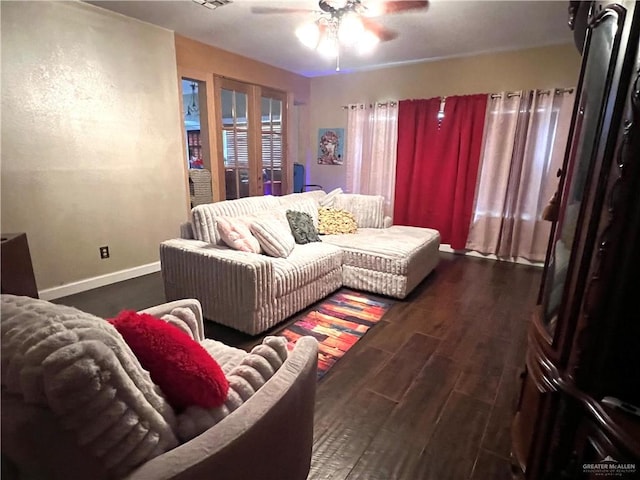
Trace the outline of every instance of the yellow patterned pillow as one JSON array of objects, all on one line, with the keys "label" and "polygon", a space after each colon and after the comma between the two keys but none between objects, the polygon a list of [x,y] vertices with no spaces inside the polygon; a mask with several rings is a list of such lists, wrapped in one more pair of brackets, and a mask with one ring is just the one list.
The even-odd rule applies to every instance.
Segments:
[{"label": "yellow patterned pillow", "polygon": [[355,233],[357,230],[357,223],[353,214],[344,210],[332,208],[319,208],[319,217],[318,234],[336,234]]}]

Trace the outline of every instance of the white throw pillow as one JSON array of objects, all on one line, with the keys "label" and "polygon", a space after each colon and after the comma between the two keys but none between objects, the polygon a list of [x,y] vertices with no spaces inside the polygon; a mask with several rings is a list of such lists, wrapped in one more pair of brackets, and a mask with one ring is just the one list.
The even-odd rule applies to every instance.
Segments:
[{"label": "white throw pillow", "polygon": [[274,217],[258,217],[253,220],[250,226],[251,232],[257,239],[264,253],[271,256],[284,258],[288,257],[295,247],[295,240],[291,232],[288,222],[284,223],[280,218]]},{"label": "white throw pillow", "polygon": [[245,219],[221,216],[216,219],[217,230],[221,238],[226,245],[236,250],[253,253],[261,253],[261,249],[260,244],[256,238],[252,235]]},{"label": "white throw pillow", "polygon": [[384,228],[384,197],[379,195],[349,194],[338,194],[335,199],[333,208],[344,210],[350,212],[354,215],[356,221],[359,228]]},{"label": "white throw pillow", "polygon": [[342,188],[338,187],[329,192],[328,194],[319,201],[319,205],[322,207],[329,208],[334,206],[335,200],[337,196],[338,195],[343,193],[343,192]]}]

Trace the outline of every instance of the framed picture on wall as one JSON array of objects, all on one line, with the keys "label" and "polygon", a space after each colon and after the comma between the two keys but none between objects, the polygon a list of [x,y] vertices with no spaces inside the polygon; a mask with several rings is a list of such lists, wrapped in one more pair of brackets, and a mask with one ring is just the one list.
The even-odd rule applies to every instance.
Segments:
[{"label": "framed picture on wall", "polygon": [[318,164],[325,165],[343,165],[344,132],[344,128],[320,128],[318,135]]}]

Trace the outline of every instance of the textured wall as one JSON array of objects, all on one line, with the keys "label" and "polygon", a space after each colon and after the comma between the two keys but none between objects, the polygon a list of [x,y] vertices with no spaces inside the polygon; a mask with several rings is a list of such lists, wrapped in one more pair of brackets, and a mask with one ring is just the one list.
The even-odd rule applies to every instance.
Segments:
[{"label": "textured wall", "polygon": [[[79,2],[1,2],[1,84],[2,102],[1,227],[3,232],[27,232],[38,286],[44,289],[158,261],[158,242],[177,235],[180,222],[186,218],[187,193],[185,187],[174,36],[171,32]],[[101,260],[97,251],[100,245],[109,245],[111,259]]]},{"label": "textured wall", "polygon": [[310,126],[309,147],[306,154],[311,182],[323,185],[327,191],[338,186],[345,187],[346,166],[334,166],[318,165],[316,158],[318,128],[346,127],[347,112],[340,107],[350,103],[423,98],[528,89],[576,86],[580,65],[580,56],[573,45],[562,45],[421,63],[358,73],[335,75],[311,79]]}]

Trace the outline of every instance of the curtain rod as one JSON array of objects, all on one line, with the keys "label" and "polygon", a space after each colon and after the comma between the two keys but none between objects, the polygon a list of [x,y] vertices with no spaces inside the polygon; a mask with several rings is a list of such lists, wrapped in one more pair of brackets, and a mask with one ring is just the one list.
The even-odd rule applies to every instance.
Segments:
[{"label": "curtain rod", "polygon": [[[574,88],[557,88],[553,90],[555,94],[573,93]],[[551,90],[535,90],[540,95],[546,95],[551,93]],[[518,96],[522,95],[518,92],[507,92],[507,98],[510,98],[514,96]],[[490,94],[490,98],[494,99],[497,98],[502,98],[502,94]]]},{"label": "curtain rod", "polygon": [[[391,102],[378,102],[375,104],[368,104],[369,109],[374,107],[374,105],[380,107],[393,106],[397,106],[397,102],[393,101],[389,101]],[[351,109],[364,108],[368,105],[362,104],[353,104],[349,105],[342,105],[341,108],[344,109]]]},{"label": "curtain rod", "polygon": [[[506,94],[507,98],[510,98],[515,96],[518,97],[522,95],[518,92],[507,92]],[[501,94],[491,94],[490,97],[490,98],[494,99],[497,98],[501,98],[504,96]]]},{"label": "curtain rod", "polygon": [[[352,109],[363,108],[367,107],[367,104],[352,104],[350,105],[342,105],[341,108],[346,110],[347,109]],[[573,93],[574,88],[557,88],[553,90],[555,94]],[[390,106],[396,106],[398,102],[392,101],[388,102],[378,102],[375,104],[379,107]],[[520,92],[507,92],[507,98],[510,98],[514,96],[521,96]],[[546,95],[551,93],[551,90],[535,90],[540,95]],[[496,94],[491,94],[490,98],[494,99],[503,97],[501,93]],[[369,108],[373,108],[374,104],[368,104]],[[448,97],[445,96],[441,99],[445,99]]]}]

